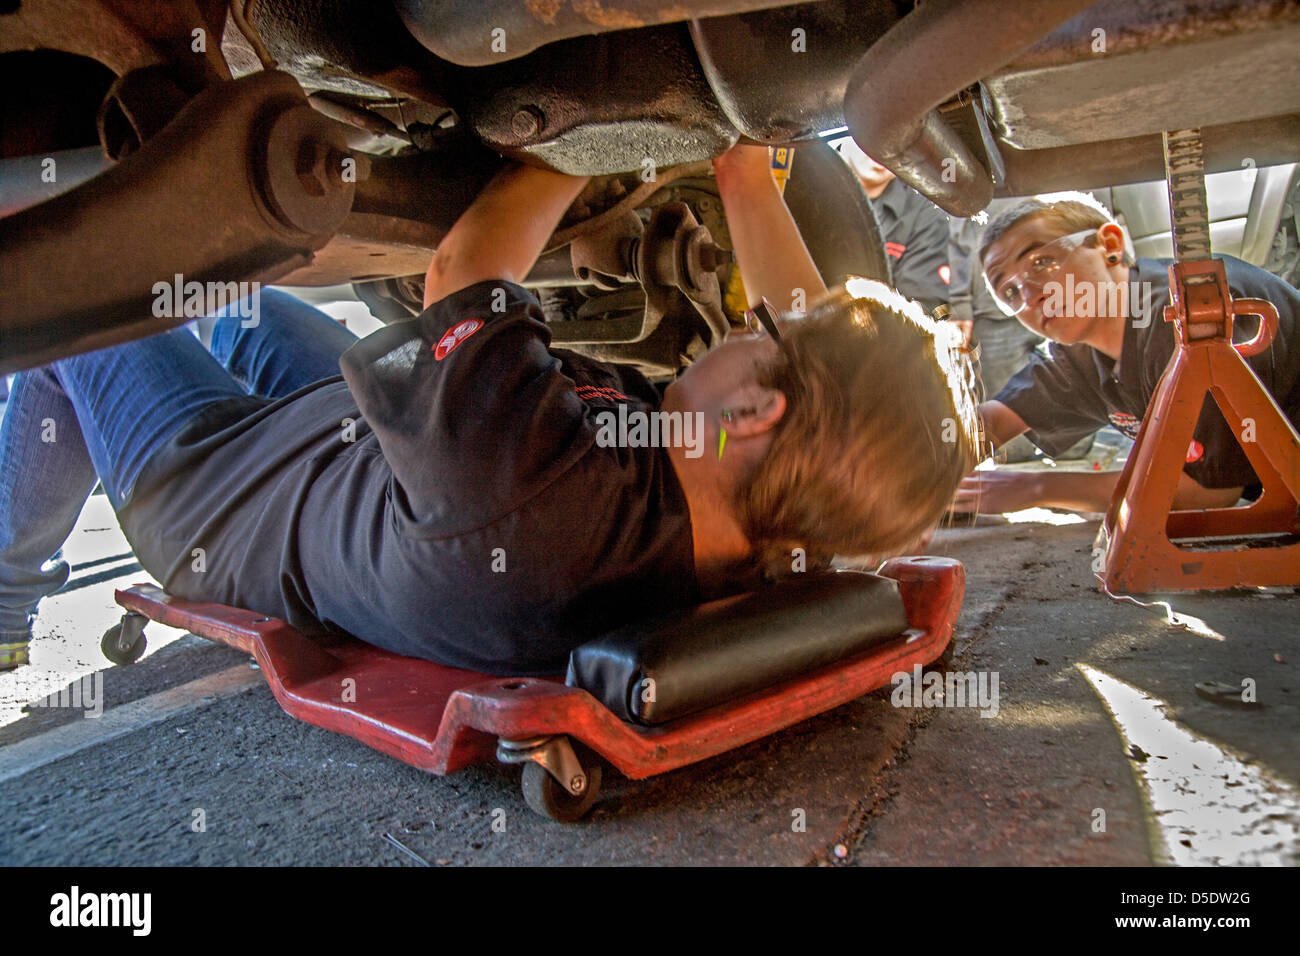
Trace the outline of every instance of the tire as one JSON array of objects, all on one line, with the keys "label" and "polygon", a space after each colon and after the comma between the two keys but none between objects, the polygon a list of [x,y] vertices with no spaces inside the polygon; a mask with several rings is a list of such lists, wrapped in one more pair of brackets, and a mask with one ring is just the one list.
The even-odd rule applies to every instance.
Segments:
[{"label": "tire", "polygon": [[851,275],[882,281],[892,286],[892,276],[883,238],[870,202],[854,172],[838,153],[825,141],[798,144],[784,195],[786,203],[827,286],[833,288]]}]

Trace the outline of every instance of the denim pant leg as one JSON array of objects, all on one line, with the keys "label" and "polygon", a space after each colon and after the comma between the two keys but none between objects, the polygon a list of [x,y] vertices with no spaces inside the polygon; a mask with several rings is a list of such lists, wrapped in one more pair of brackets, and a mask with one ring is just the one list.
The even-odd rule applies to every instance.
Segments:
[{"label": "denim pant leg", "polygon": [[58,361],[50,366],[76,411],[89,455],[113,507],[118,510],[128,501],[139,472],[156,451],[206,407],[215,402],[245,395],[245,391],[188,330],[179,328],[155,336]]},{"label": "denim pant leg", "polygon": [[69,577],[69,565],[57,558],[95,484],[95,474],[73,406],[48,368],[22,372],[16,378],[0,431],[0,644],[30,638],[30,617],[40,599],[61,588]]},{"label": "denim pant leg", "polygon": [[313,382],[339,374],[338,357],[358,338],[320,311],[278,290],[263,291],[257,323],[240,318],[235,308],[220,313],[213,339],[214,360],[187,329],[178,329],[135,342],[74,357],[18,376],[0,430],[0,643],[28,638],[30,616],[39,600],[64,585],[70,572],[65,562],[50,563],[68,537],[99,475],[114,508],[125,503],[140,471],[153,452],[209,403],[251,392],[279,398]]},{"label": "denim pant leg", "polygon": [[211,350],[214,357],[252,394],[278,399],[315,382],[340,374],[338,357],[359,338],[323,312],[281,290],[265,289],[259,293],[260,298],[256,321],[241,317],[235,305],[215,313],[217,320],[212,330]]}]

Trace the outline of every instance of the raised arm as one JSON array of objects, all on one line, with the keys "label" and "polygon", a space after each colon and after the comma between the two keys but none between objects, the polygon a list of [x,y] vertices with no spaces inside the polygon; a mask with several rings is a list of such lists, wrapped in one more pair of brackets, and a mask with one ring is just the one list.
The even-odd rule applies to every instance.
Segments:
[{"label": "raised arm", "polygon": [[792,311],[798,289],[802,289],[807,300],[811,301],[827,290],[772,175],[767,147],[740,145],[715,159],[713,164],[737,259],[742,274],[749,304],[756,306],[764,296],[780,311]]},{"label": "raised arm", "polygon": [[559,221],[587,182],[587,177],[574,177],[523,165],[511,165],[499,172],[455,223],[435,252],[426,276],[424,303],[425,308],[450,294],[481,281],[492,279],[519,282],[529,273]]}]

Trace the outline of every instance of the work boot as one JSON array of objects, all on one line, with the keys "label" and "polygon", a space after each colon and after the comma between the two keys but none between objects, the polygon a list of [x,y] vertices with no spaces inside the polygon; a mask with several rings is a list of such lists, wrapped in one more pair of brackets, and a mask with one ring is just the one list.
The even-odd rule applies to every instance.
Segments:
[{"label": "work boot", "polygon": [[29,640],[24,640],[0,643],[0,672],[16,669],[29,663]]}]

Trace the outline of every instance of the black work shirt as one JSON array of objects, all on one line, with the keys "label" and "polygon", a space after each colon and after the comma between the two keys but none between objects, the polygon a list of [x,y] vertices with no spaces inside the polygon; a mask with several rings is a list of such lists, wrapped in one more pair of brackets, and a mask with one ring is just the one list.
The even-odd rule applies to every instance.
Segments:
[{"label": "black work shirt", "polygon": [[950,271],[948,255],[949,227],[948,215],[915,190],[895,177],[872,203],[891,264],[894,285],[904,296],[917,300],[929,314],[939,305],[947,302]]},{"label": "black work shirt", "polygon": [[[664,448],[600,447],[594,417],[623,403],[640,410],[657,410],[660,394],[639,372],[548,349],[549,333],[536,300],[525,289],[504,282],[483,282],[448,296],[411,321],[385,327],[355,344],[339,359],[344,377],[324,380],[279,400],[251,397],[211,405],[148,463],[121,518],[142,565],[177,596],[254,609],[305,629],[343,631],[391,651],[485,672],[528,675],[562,671],[571,648],[626,622],[698,601],[688,503]],[[506,291],[505,312],[490,310],[495,289]]]},{"label": "black work shirt", "polygon": [[[1107,423],[1134,439],[1150,402],[1176,346],[1174,324],[1164,321],[1164,307],[1169,304],[1168,271],[1171,260],[1139,259],[1130,272],[1130,289],[1151,290],[1149,309],[1130,290],[1130,303],[1138,319],[1127,321],[1119,363],[1089,346],[1049,344],[1047,357],[1039,353],[995,396],[1029,425],[1028,438],[1053,457]],[[1300,428],[1300,293],[1280,278],[1231,256],[1221,256],[1233,297],[1268,299],[1279,311],[1279,328],[1270,348],[1246,360],[1292,424]],[[1205,488],[1255,487],[1259,482],[1238,442],[1237,430],[1229,427],[1213,398],[1207,395],[1188,452],[1185,473]],[[1255,334],[1260,320],[1252,316],[1234,320],[1234,341],[1244,341]]]}]

